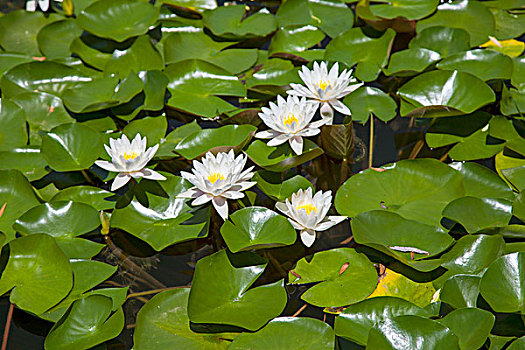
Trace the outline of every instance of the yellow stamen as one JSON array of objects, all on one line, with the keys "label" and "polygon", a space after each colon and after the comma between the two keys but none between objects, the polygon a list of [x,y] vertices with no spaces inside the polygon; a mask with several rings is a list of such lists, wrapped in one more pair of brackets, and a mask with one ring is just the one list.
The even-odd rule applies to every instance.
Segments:
[{"label": "yellow stamen", "polygon": [[287,118],[284,119],[284,126],[291,126],[293,123],[294,122],[297,124],[299,124],[299,122],[297,118],[293,114],[289,114]]},{"label": "yellow stamen", "polygon": [[330,85],[329,82],[326,82],[323,80],[318,83],[318,87],[324,91],[326,90],[326,88]]},{"label": "yellow stamen", "polygon": [[299,210],[302,209],[306,211],[307,215],[311,215],[310,214],[313,210],[317,215],[317,207],[310,203],[307,204],[304,204],[300,205],[295,209]]},{"label": "yellow stamen", "polygon": [[125,160],[134,159],[139,156],[138,155],[138,154],[134,152],[132,154],[124,153],[124,155],[123,156]]},{"label": "yellow stamen", "polygon": [[208,180],[213,184],[220,179],[221,180],[225,180],[224,176],[220,173],[210,173],[208,176]]}]

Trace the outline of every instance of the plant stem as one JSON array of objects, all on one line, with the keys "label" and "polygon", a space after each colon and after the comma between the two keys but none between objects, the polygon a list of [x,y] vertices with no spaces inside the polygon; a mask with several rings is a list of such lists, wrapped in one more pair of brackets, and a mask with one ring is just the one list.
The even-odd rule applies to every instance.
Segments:
[{"label": "plant stem", "polygon": [[87,182],[91,184],[95,184],[91,178],[89,176],[85,170],[81,170],[81,172],[83,176],[86,180]]},{"label": "plant stem", "polygon": [[369,158],[368,167],[371,168],[373,164],[373,157],[374,137],[374,124],[373,115],[371,112],[370,117],[370,129],[369,148]]},{"label": "plant stem", "polygon": [[191,286],[187,285],[189,286],[181,286],[169,287],[157,289],[146,291],[134,293],[129,294],[126,298],[126,300],[128,299],[146,295],[156,294],[161,292],[169,290],[178,289],[188,288]]},{"label": "plant stem", "polygon": [[295,317],[299,315],[308,305],[306,302],[299,310],[296,310],[298,311],[294,313],[292,317]]},{"label": "plant stem", "polygon": [[12,317],[14,308],[14,304],[11,303],[9,309],[5,326],[4,331],[3,337],[1,350],[6,350],[7,348],[7,344],[9,333],[11,322]]}]

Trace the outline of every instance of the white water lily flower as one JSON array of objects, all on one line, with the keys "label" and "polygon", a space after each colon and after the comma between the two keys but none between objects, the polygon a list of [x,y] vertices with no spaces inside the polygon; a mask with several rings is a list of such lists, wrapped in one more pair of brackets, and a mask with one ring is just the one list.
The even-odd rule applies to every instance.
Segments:
[{"label": "white water lily flower", "polygon": [[351,115],[350,109],[337,99],[343,97],[360,87],[363,83],[357,83],[357,80],[352,76],[352,70],[347,71],[346,68],[339,76],[339,66],[337,61],[328,72],[326,61],[319,64],[315,61],[311,72],[306,66],[302,66],[302,71],[297,72],[307,87],[299,84],[290,84],[292,90],[287,91],[288,95],[303,96],[313,100],[317,105],[321,104],[321,114],[323,118],[327,118],[330,126],[333,122],[333,108],[345,115]]},{"label": "white water lily flower", "polygon": [[316,237],[316,231],[324,231],[341,222],[347,218],[344,216],[326,216],[332,204],[332,196],[331,191],[319,191],[313,197],[312,188],[308,188],[306,191],[300,190],[292,195],[290,199],[286,199],[285,203],[280,202],[276,203],[276,208],[289,217],[288,221],[297,229],[302,231],[300,233],[302,242],[308,247],[312,246]]},{"label": "white water lily flower", "polygon": [[303,137],[315,136],[320,133],[319,127],[327,123],[326,118],[315,122],[311,122],[317,108],[317,104],[308,102],[305,98],[300,99],[295,96],[288,96],[287,100],[280,96],[277,96],[277,104],[270,102],[269,104],[270,108],[263,107],[259,116],[263,121],[271,130],[262,131],[257,133],[254,137],[266,139],[272,139],[268,142],[268,146],[276,146],[284,143],[288,141],[292,149],[297,155],[301,155],[303,150]]},{"label": "white water lily flower", "polygon": [[153,180],[167,180],[164,176],[153,170],[144,167],[151,160],[157,151],[159,146],[158,144],[146,150],[147,141],[145,136],[143,139],[139,133],[131,142],[124,134],[120,139],[109,139],[110,147],[103,145],[111,158],[111,162],[99,160],[94,163],[107,171],[119,173],[114,180],[111,187],[111,192],[123,186],[132,178],[140,178],[142,177]]},{"label": "white water lily flower", "polygon": [[228,216],[228,208],[227,199],[239,199],[244,197],[243,191],[257,184],[249,181],[255,173],[252,172],[253,166],[243,171],[248,157],[240,155],[236,158],[232,149],[229,153],[219,152],[215,157],[212,152],[207,152],[201,162],[194,160],[193,165],[192,173],[182,171],[181,176],[195,186],[177,196],[181,198],[195,198],[191,204],[194,205],[200,205],[212,201],[213,205],[221,217],[226,220]]}]

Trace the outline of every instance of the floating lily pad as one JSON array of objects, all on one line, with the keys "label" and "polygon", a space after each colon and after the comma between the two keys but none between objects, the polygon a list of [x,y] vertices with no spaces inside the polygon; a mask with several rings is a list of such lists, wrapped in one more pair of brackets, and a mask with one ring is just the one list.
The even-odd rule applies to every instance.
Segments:
[{"label": "floating lily pad", "polygon": [[103,140],[102,135],[87,126],[76,123],[70,124],[63,124],[56,127],[42,137],[41,153],[52,169],[59,171],[69,171],[88,169],[103,152]]},{"label": "floating lily pad", "polygon": [[[287,300],[287,296],[284,286],[284,280],[269,284],[248,289],[264,271],[266,264],[261,264],[239,267],[233,265],[225,249],[197,261],[196,267],[188,302],[188,315],[191,322],[200,323],[208,323],[232,325],[255,331],[271,319],[279,315],[284,309]],[[252,253],[244,252],[238,254],[254,254]]]},{"label": "floating lily pad", "polygon": [[392,120],[396,115],[397,106],[394,100],[381,90],[373,87],[364,86],[359,88],[344,98],[343,102],[350,108],[352,115],[352,120],[357,122],[364,123],[368,122],[370,115],[372,114],[381,120],[385,122]]},{"label": "floating lily pad", "polygon": [[28,138],[26,125],[25,114],[23,109],[13,102],[2,98],[0,101],[0,151],[8,151],[14,148],[20,147],[24,147],[27,143]]},{"label": "floating lily pad", "polygon": [[333,349],[335,345],[335,334],[331,327],[326,323],[316,319],[310,318],[280,317],[272,320],[262,329],[254,333],[243,333],[234,339],[228,349],[239,350],[245,349],[262,350],[271,348],[284,349],[295,349],[299,347],[305,350],[326,350]]},{"label": "floating lily pad", "polygon": [[320,156],[324,152],[316,144],[309,140],[305,139],[304,144],[303,153],[299,156],[295,155],[288,143],[276,147],[268,146],[263,141],[257,140],[251,143],[247,150],[245,152],[252,161],[263,168],[270,171],[281,172]]},{"label": "floating lily pad", "polygon": [[221,234],[230,250],[234,253],[242,250],[267,248],[293,244],[295,242],[297,235],[293,227],[286,218],[268,209],[261,207],[249,207],[238,210],[234,213],[225,221],[220,230]]},{"label": "floating lily pad", "polygon": [[203,13],[203,24],[215,35],[227,40],[238,40],[255,38],[259,37],[263,37],[275,31],[277,27],[275,18],[268,10],[264,9],[245,18],[245,12],[246,10],[244,5],[233,5],[229,6],[222,6],[207,12]]},{"label": "floating lily pad", "polygon": [[512,202],[506,199],[490,198],[479,198],[467,196],[456,199],[448,204],[443,211],[443,216],[449,219],[459,223],[470,233],[478,232],[484,229],[495,227],[500,227],[508,225],[512,215]]},{"label": "floating lily pad", "polygon": [[87,31],[100,37],[112,39],[120,42],[131,37],[147,33],[150,26],[154,24],[158,16],[158,8],[144,1],[136,0],[116,0],[109,2],[102,0],[95,2],[83,10],[78,16],[76,22],[78,26]]},{"label": "floating lily pad", "polygon": [[305,178],[299,175],[296,175],[292,177],[283,179],[279,173],[271,172],[263,170],[256,172],[252,180],[257,182],[257,186],[268,196],[277,201],[283,201],[288,198],[294,193],[301,189],[305,190],[310,187],[313,187],[311,183]]},{"label": "floating lily pad", "polygon": [[168,124],[165,116],[158,116],[156,117],[145,117],[141,119],[137,119],[131,122],[124,127],[123,132],[130,140],[134,138],[139,133],[142,137],[147,137],[147,147],[152,147],[155,145],[160,143],[165,136]]},{"label": "floating lily pad", "polygon": [[459,274],[454,276],[447,280],[446,280],[441,289],[439,299],[455,308],[477,307],[476,306],[479,293],[479,288],[481,277],[470,275]]},{"label": "floating lily pad", "polygon": [[196,238],[207,236],[210,211],[210,206],[191,208],[185,199],[176,196],[190,188],[190,184],[180,177],[168,175],[166,181],[158,181],[142,180],[140,184],[145,192],[150,206],[146,207],[135,199],[127,206],[121,209],[116,209],[111,216],[111,226],[122,229],[150,244],[155,250],[159,251],[172,244]]},{"label": "floating lily pad", "polygon": [[326,47],[325,59],[338,61],[344,63],[350,67],[357,64],[355,73],[358,78],[365,81],[370,81],[375,80],[383,67],[386,66],[391,47],[396,33],[392,29],[388,29],[380,38],[373,38],[366,35],[362,32],[361,28],[352,28],[333,39]]},{"label": "floating lily pad", "polygon": [[431,50],[423,48],[411,48],[406,50],[398,51],[391,55],[388,67],[383,69],[383,71],[386,75],[409,76],[419,73],[441,58],[440,54]]},{"label": "floating lily pad", "polygon": [[172,95],[168,102],[168,106],[187,112],[209,118],[216,116],[224,112],[234,110],[235,106],[216,96],[236,96],[241,97],[246,95],[245,88],[239,79],[224,69],[207,62],[199,60],[187,60],[168,65],[166,68],[165,73],[169,79],[168,89]]},{"label": "floating lily pad", "polygon": [[451,330],[437,322],[423,317],[412,315],[404,315],[391,318],[371,329],[368,338],[367,348],[376,349],[381,349],[388,350],[392,349],[399,350],[410,348],[422,350],[460,350],[458,339]]},{"label": "floating lily pad", "polygon": [[490,333],[495,322],[495,316],[489,312],[485,310],[474,308],[461,308],[450,313],[440,320],[438,321],[454,332],[454,333],[459,339],[459,345],[461,350],[478,349],[484,344]]},{"label": "floating lily pad", "polygon": [[222,127],[214,129],[205,129],[196,131],[190,134],[179,142],[175,148],[176,152],[185,158],[191,160],[199,157],[209,151],[216,152],[221,151],[226,152],[233,148],[234,149],[242,148],[251,138],[253,133],[256,131],[256,127],[249,125],[227,125]]},{"label": "floating lily pad", "polygon": [[525,263],[525,253],[520,252],[506,255],[499,258],[490,265],[483,275],[480,286],[481,295],[495,311],[508,313],[513,312],[525,312],[525,274],[523,274]]},{"label": "floating lily pad", "polygon": [[298,70],[290,61],[277,58],[273,58],[268,60],[255,70],[247,73],[246,82],[246,86],[251,89],[256,88],[260,89],[269,86],[284,86],[293,83],[300,83],[301,81],[297,72]]},{"label": "floating lily pad", "polygon": [[333,250],[319,252],[315,253],[311,260],[301,259],[289,275],[289,284],[304,284],[316,282],[320,282],[306,291],[301,297],[306,302],[316,306],[334,307],[352,304],[362,300],[372,293],[377,284],[377,273],[373,265],[364,254],[357,253],[354,249],[344,248],[331,249]]},{"label": "floating lily pad", "polygon": [[470,34],[471,42],[471,46],[477,46],[487,41],[489,35],[493,35],[495,30],[495,23],[493,15],[484,4],[476,1],[462,0],[458,0],[448,3],[443,3],[438,6],[435,14],[418,22],[416,27],[418,32],[430,27],[439,26],[443,26],[463,29]]},{"label": "floating lily pad", "polygon": [[108,297],[100,295],[92,295],[74,302],[66,314],[56,323],[47,336],[44,343],[45,349],[70,350],[83,348],[87,349],[111,339],[117,336],[123,329],[125,320],[123,310],[119,309],[112,315],[112,299]]},{"label": "floating lily pad", "polygon": [[464,194],[464,190],[460,174],[446,165],[434,159],[402,160],[394,164],[383,167],[384,171],[379,172],[372,169],[368,169],[353,176],[343,184],[336,194],[335,203],[336,209],[340,214],[352,217],[369,210],[386,210],[394,212],[409,220],[414,220],[431,225],[438,226],[441,219],[441,212],[448,203]]},{"label": "floating lily pad", "polygon": [[175,151],[176,145],[186,137],[202,129],[200,127],[195,120],[193,122],[182,125],[171,132],[163,139],[161,139],[159,147],[155,157],[164,158],[172,158],[176,156]]},{"label": "floating lily pad", "polygon": [[351,305],[345,309],[335,320],[335,331],[337,335],[348,339],[361,345],[367,345],[369,331],[377,324],[385,322],[385,320],[402,315],[413,315],[425,317],[431,316],[426,310],[410,302],[400,298],[389,296],[383,296],[366,299],[356,304]]},{"label": "floating lily pad", "polygon": [[152,70],[162,70],[164,67],[163,59],[160,53],[155,47],[148,35],[142,35],[136,39],[132,45],[127,50],[115,50],[113,54],[104,67],[104,71],[106,75],[112,74],[116,74],[121,77],[125,77],[131,72],[136,72]]},{"label": "floating lily pad", "polygon": [[416,37],[410,41],[409,46],[411,48],[425,48],[439,53],[442,57],[446,57],[458,53],[466,51],[470,49],[470,37],[467,31],[463,29],[457,28],[437,26],[433,26],[420,31],[419,31]]},{"label": "floating lily pad", "polygon": [[437,68],[444,70],[457,70],[471,74],[485,81],[493,79],[510,79],[512,72],[512,61],[510,57],[492,50],[477,49],[449,56],[445,58],[437,64]]},{"label": "floating lily pad", "polygon": [[43,54],[49,59],[68,57],[72,55],[69,49],[72,41],[82,33],[82,29],[78,27],[73,19],[65,19],[63,20],[54,22],[47,25],[38,32],[37,38],[39,47]]},{"label": "floating lily pad", "polygon": [[375,16],[390,19],[398,17],[403,17],[410,20],[419,19],[425,17],[434,12],[439,3],[439,0],[403,0],[392,2],[385,0],[374,1],[378,3],[378,4],[370,6],[371,13]]},{"label": "floating lily pad", "polygon": [[0,296],[10,291],[10,302],[15,304],[20,308],[38,315],[44,312],[62,300],[71,290],[73,283],[73,275],[68,259],[56,244],[54,238],[41,234],[18,238],[9,242],[10,252],[9,258],[0,279]]},{"label": "floating lily pad", "polygon": [[115,205],[115,201],[111,199],[113,193],[105,190],[90,186],[73,186],[62,190],[55,195],[51,200],[51,202],[62,201],[72,201],[86,204],[98,210],[106,210],[113,209]]},{"label": "floating lily pad", "polygon": [[39,149],[31,148],[13,148],[12,150],[0,152],[0,169],[5,170],[11,169],[18,170],[30,181],[36,180],[41,178],[49,172],[47,168],[47,163],[42,157]]},{"label": "floating lily pad", "polygon": [[[414,78],[404,85],[398,90],[398,94],[412,106],[403,111],[403,107],[400,113],[404,116],[432,117],[441,115],[445,116],[455,115],[465,113],[471,113],[483,106],[495,101],[495,95],[491,88],[478,78],[470,74],[457,71],[431,71],[420,75]],[[432,109],[434,109],[433,113],[426,114]]]},{"label": "floating lily pad", "polygon": [[474,162],[458,162],[456,163],[452,163],[450,166],[457,170],[462,174],[466,195],[481,198],[503,198],[511,201],[515,196],[512,190],[493,170]]},{"label": "floating lily pad", "polygon": [[32,62],[33,58],[29,55],[9,52],[0,52],[0,75],[3,75],[7,71],[16,66],[23,63]]},{"label": "floating lily pad", "polygon": [[[133,335],[135,347],[146,350],[150,349],[169,348],[192,349],[206,348],[221,349],[226,349],[230,343],[227,339],[234,336],[223,333],[218,333],[210,334],[193,332],[190,328],[187,313],[187,307],[189,292],[189,288],[185,288],[162,292],[156,295],[141,308],[137,316],[135,331]],[[170,313],[165,311],[170,309]]]},{"label": "floating lily pad", "polygon": [[311,25],[305,26],[293,26],[280,28],[273,37],[269,49],[269,54],[285,52],[294,54],[305,51],[317,44],[325,37],[324,33],[316,27]]}]

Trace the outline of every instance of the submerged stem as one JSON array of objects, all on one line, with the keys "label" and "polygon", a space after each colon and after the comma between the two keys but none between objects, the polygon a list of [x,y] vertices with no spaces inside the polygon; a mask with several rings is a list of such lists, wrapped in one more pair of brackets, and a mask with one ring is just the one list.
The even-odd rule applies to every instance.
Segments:
[{"label": "submerged stem", "polygon": [[369,155],[368,168],[371,168],[373,163],[373,157],[374,137],[374,124],[373,115],[374,114],[370,113],[370,127],[369,146]]},{"label": "submerged stem", "polygon": [[165,291],[169,290],[178,289],[188,288],[191,286],[187,285],[189,286],[179,286],[169,287],[157,289],[146,291],[134,293],[129,294],[126,298],[126,300],[132,298],[140,297],[141,296],[155,294]]}]

